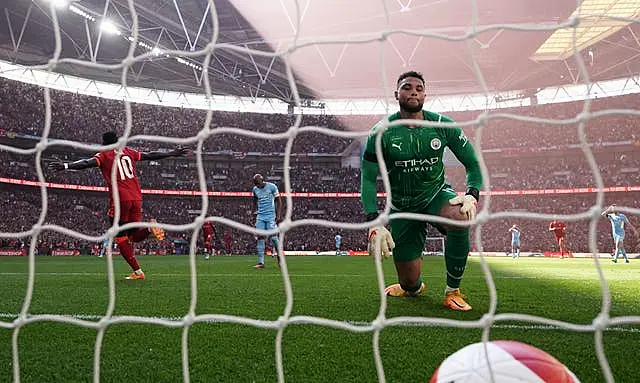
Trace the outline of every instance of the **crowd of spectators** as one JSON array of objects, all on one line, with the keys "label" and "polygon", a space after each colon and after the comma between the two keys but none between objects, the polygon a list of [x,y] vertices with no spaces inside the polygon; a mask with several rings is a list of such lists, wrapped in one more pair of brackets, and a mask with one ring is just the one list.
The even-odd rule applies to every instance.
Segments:
[{"label": "crowd of spectators", "polygon": [[[596,187],[595,174],[583,153],[577,148],[567,154],[515,156],[506,158],[502,155],[488,154],[484,156],[489,174],[491,190],[511,190]],[[296,192],[359,192],[360,168],[319,165],[308,162],[295,164],[290,167],[291,191]],[[247,166],[231,168],[219,167],[226,164],[219,161],[203,161],[204,173],[208,191],[248,191],[252,187],[251,178],[258,171],[268,180],[275,183],[284,191],[282,164],[274,165],[246,162]],[[147,189],[196,190],[200,189],[195,157],[185,159],[161,161],[156,164],[138,163],[137,167],[142,186]],[[633,145],[612,151],[595,151],[595,160],[605,186],[631,186],[640,185],[640,153]],[[30,180],[36,180],[35,155],[23,155],[0,151],[0,162],[9,166],[0,167],[0,177]],[[55,183],[97,186],[105,184],[99,171],[54,173],[49,171],[43,161],[43,172],[47,181]],[[448,181],[457,189],[465,188],[465,170],[461,165],[447,166],[446,174]],[[80,157],[67,156],[67,162]],[[379,190],[384,190],[380,181]]]},{"label": "crowd of spectators", "polygon": [[[563,124],[524,122],[509,118],[501,117],[490,117],[484,124],[482,135],[482,149],[515,148],[522,150],[536,150],[540,148],[560,148],[581,143],[577,123]],[[634,141],[640,139],[640,120],[632,115],[627,114],[586,118],[584,129],[586,142],[596,146],[606,143],[625,141]],[[563,120],[574,119],[583,112],[584,102],[569,102],[571,103],[549,104],[525,108],[515,108],[490,111],[489,116],[497,114],[510,114],[522,117],[531,117],[550,120]],[[590,109],[592,113],[611,109],[630,110],[636,110],[640,96],[635,94],[611,98],[593,99]],[[448,114],[454,119],[461,122],[474,120],[480,117],[480,112],[459,112]],[[479,126],[473,125],[465,129],[469,137],[474,139]]]},{"label": "crowd of spectators", "polygon": [[[510,242],[509,226],[516,223],[522,228],[522,252],[554,251],[555,246],[553,234],[547,231],[549,221],[526,218],[526,213],[557,214],[573,214],[587,212],[596,202],[596,193],[577,194],[531,195],[525,196],[492,196],[490,204],[490,213],[507,212],[514,214],[513,218],[492,218],[481,227],[483,251],[495,252],[508,251]],[[58,225],[92,236],[102,236],[110,225],[105,213],[107,208],[107,197],[105,193],[95,192],[77,192],[50,190],[47,195],[47,208],[44,223]],[[37,187],[11,186],[0,192],[0,209],[6,212],[0,222],[0,233],[16,233],[29,230],[39,219],[42,209],[42,197]],[[314,225],[296,226],[287,232],[284,243],[286,250],[328,251],[333,250],[334,235],[342,234],[344,250],[366,250],[366,232],[362,230],[350,230]],[[364,221],[364,215],[358,198],[293,198],[292,220],[296,221],[313,218],[336,222],[360,223]],[[202,200],[198,197],[170,197],[146,196],[143,203],[144,219],[155,218],[163,223],[181,225],[190,224],[202,208]],[[207,216],[227,218],[253,228],[255,218],[251,197],[211,197]],[[256,244],[254,234],[217,223],[217,249],[223,249],[223,238],[227,232],[232,237],[231,252],[235,254],[254,254]],[[39,247],[87,249],[94,244],[48,229],[38,235]],[[588,219],[574,222],[568,222],[567,239],[569,249],[574,252],[588,252]],[[192,237],[192,231],[168,232],[167,240],[160,243],[150,239],[143,246],[173,250]],[[598,222],[597,245],[600,252],[608,252],[612,245],[610,224],[602,217]],[[619,206],[636,206],[636,198],[632,193],[606,193],[605,204],[615,203]],[[13,246],[28,245],[29,238],[16,239],[5,239],[0,247]],[[625,241],[630,252],[640,251],[640,244],[630,234]],[[630,215],[631,222],[640,228],[640,222]],[[440,236],[435,230],[430,230],[428,235],[434,237]],[[481,199],[480,209],[484,208],[487,199]],[[472,238],[472,250],[477,250],[474,239]],[[476,228],[472,228],[473,238]]]},{"label": "crowd of spectators", "polygon": [[[123,132],[126,120],[125,107],[123,102],[59,91],[51,91],[51,124],[49,138],[70,140],[100,145],[102,133],[108,130]],[[288,115],[221,112],[215,111],[210,128],[215,131],[205,142],[203,150],[209,152],[240,152],[281,153],[285,151],[286,140],[259,139],[241,135],[215,132],[216,127],[234,128],[263,133],[285,133],[295,122],[295,117]],[[45,123],[45,107],[43,89],[37,86],[0,78],[0,130],[7,132],[38,137],[42,135]],[[197,135],[205,126],[206,112],[202,110],[139,104],[131,104],[132,120],[131,135],[163,136],[184,138]],[[296,135],[292,149],[294,153],[341,153],[354,140],[310,132],[303,132]],[[341,131],[345,128],[337,117],[326,115],[304,115],[300,126],[319,126]],[[134,145],[148,149],[155,149],[164,146],[158,143],[134,141]]]},{"label": "crowd of spectators", "polygon": [[[544,123],[519,121],[514,118],[495,116],[508,114],[519,117],[561,121],[575,119],[583,112],[584,101],[515,108],[508,108],[488,111],[486,117],[483,121],[482,142],[482,149],[517,149],[521,152],[526,151],[536,151],[542,148],[560,148],[581,143],[577,123]],[[636,141],[640,139],[640,120],[632,114],[617,114],[597,117],[590,116],[585,119],[585,138],[588,143],[596,146],[605,143],[625,141]],[[616,97],[593,99],[589,109],[591,113],[614,109],[632,111],[637,109],[640,98],[637,94]],[[480,111],[466,111],[462,112],[448,112],[442,113],[462,124],[467,136],[475,142],[479,124],[469,124],[480,119],[484,112]],[[384,116],[350,116],[344,120],[347,126],[360,130],[368,129]]]},{"label": "crowd of spectators", "polygon": [[[481,144],[492,190],[580,188],[596,186],[595,176],[583,152],[579,149],[578,124],[534,124],[506,118],[490,118],[484,125]],[[252,174],[259,172],[284,191],[282,164],[260,160],[285,151],[286,140],[267,140],[225,133],[211,135],[204,144],[204,152],[240,153],[237,160],[220,160],[221,155],[204,156],[204,172],[208,191],[250,191]],[[639,119],[629,116],[617,115],[588,120],[585,125],[586,140],[593,148],[596,163],[605,186],[636,186],[640,184]],[[98,144],[104,130],[123,131],[125,120],[124,103],[65,92],[52,91],[52,117],[49,137]],[[99,192],[76,192],[48,189],[45,223],[68,227],[93,236],[102,236],[109,225],[104,213],[107,209],[107,195]],[[11,134],[41,136],[44,128],[44,102],[42,88],[0,78],[0,136],[5,136],[3,143],[11,142]],[[204,127],[205,111],[134,104],[132,108],[132,135],[187,137],[196,135]],[[290,168],[292,192],[359,192],[360,169],[314,162],[310,156],[308,161],[295,161]],[[0,194],[0,208],[5,212],[0,223],[0,233],[29,231],[42,213],[42,197],[38,188],[3,184]],[[523,196],[497,196],[492,199],[491,211],[535,212],[564,214],[585,211],[595,203],[595,193]],[[484,251],[505,251],[509,245],[508,227],[517,222],[523,230],[523,251],[542,251],[554,249],[553,236],[546,230],[548,222],[520,218],[509,220],[496,218],[482,227]],[[139,178],[144,189],[200,190],[195,157],[138,164]],[[332,250],[334,234],[342,234],[344,248],[362,251],[367,245],[364,231],[305,226],[294,228],[287,233],[284,244],[287,250]],[[293,199],[293,219],[314,218],[342,222],[363,222],[362,209],[357,198],[297,198]],[[200,197],[159,197],[148,195],[144,202],[145,220],[153,217],[164,223],[189,224],[202,206]],[[293,116],[213,112],[212,127],[234,127],[257,132],[283,133],[295,122]],[[105,182],[98,171],[51,173],[45,165],[54,157],[69,161],[91,155],[67,148],[53,147],[42,157],[45,180],[54,183],[103,186]],[[351,146],[354,140],[313,133],[301,133],[294,138],[293,153],[341,154]],[[210,198],[209,216],[222,217],[253,226],[252,200],[246,197]],[[35,157],[0,150],[0,177],[36,181]],[[302,125],[321,126],[336,130],[367,130],[382,116],[304,116]],[[505,110],[499,112],[549,119],[570,119],[582,113],[583,103],[576,102]],[[38,247],[44,250],[56,247],[86,249],[93,244],[48,229],[38,235]],[[219,248],[225,232],[232,236],[232,253],[254,253],[255,236],[235,228],[218,225]],[[639,100],[637,94],[619,97],[594,100],[590,110],[633,109]],[[571,251],[587,251],[587,221],[569,223],[568,241]],[[163,244],[148,240],[145,245],[173,251],[192,235],[188,232],[173,232]],[[447,167],[447,178],[457,190],[464,190],[464,168],[452,162]],[[597,241],[600,251],[606,251],[611,245],[608,223],[600,220]],[[607,193],[608,201],[633,207],[637,199],[634,193]],[[475,119],[479,112],[461,112],[448,114],[460,123]],[[137,141],[130,145],[141,150],[154,150],[168,145]],[[25,238],[5,238],[0,247],[25,247]],[[476,141],[477,125],[464,128],[471,140]],[[638,246],[631,238],[628,248]]]},{"label": "crowd of spectators", "polygon": [[[560,124],[524,122],[504,117],[490,117],[498,113],[553,120],[574,119],[583,112],[583,101],[490,111],[488,119],[483,124],[482,149],[516,149],[524,151],[555,147],[561,148],[579,143],[578,122]],[[101,134],[108,129],[123,132],[126,120],[124,102],[58,91],[51,91],[52,118],[49,137],[97,144],[101,143]],[[43,91],[41,87],[0,78],[0,131],[37,136],[43,133],[45,112]],[[138,104],[132,104],[132,135],[166,136],[184,138],[194,136],[204,127],[206,112],[201,110]],[[585,136],[587,142],[593,145],[625,141],[637,141],[640,121],[632,115],[617,114],[586,119]],[[295,117],[290,115],[234,113],[217,111],[212,113],[211,128],[230,127],[261,133],[284,133],[295,123]],[[282,153],[285,149],[286,139],[273,140],[226,133],[215,133],[207,139],[204,145],[205,152]],[[342,153],[355,140],[323,134],[307,132],[296,135],[292,149],[292,153]],[[384,116],[353,115],[349,116],[304,115],[300,126],[322,126],[333,130],[366,131]],[[610,109],[631,110],[638,106],[639,96],[634,94],[619,97],[594,99],[589,111],[596,112]],[[480,111],[444,113],[463,124],[478,119]],[[154,149],[165,145],[149,141],[136,142],[132,145],[148,149]],[[464,129],[471,140],[476,140],[477,125],[465,125]]]}]

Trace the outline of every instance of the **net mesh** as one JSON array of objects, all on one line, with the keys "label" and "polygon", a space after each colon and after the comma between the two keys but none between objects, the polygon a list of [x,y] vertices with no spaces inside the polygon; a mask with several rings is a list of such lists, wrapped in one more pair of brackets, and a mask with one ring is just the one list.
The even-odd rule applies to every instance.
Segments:
[{"label": "net mesh", "polygon": [[[491,212],[491,195],[486,193],[481,209],[474,224],[476,248],[480,251],[482,267],[490,293],[490,308],[479,321],[465,321],[433,317],[402,317],[386,318],[385,284],[380,259],[375,264],[380,297],[379,311],[376,320],[366,324],[357,324],[309,316],[292,316],[294,296],[285,258],[281,268],[287,303],[282,314],[276,321],[260,320],[230,315],[196,315],[197,296],[196,243],[199,230],[205,221],[211,221],[252,233],[263,235],[279,234],[282,245],[286,233],[293,228],[312,225],[350,230],[366,230],[370,225],[311,219],[292,220],[293,202],[290,191],[290,162],[293,143],[297,134],[311,132],[351,138],[360,137],[363,133],[337,131],[321,127],[301,127],[301,114],[287,132],[272,134],[225,127],[211,129],[212,111],[207,112],[204,126],[195,136],[183,138],[143,135],[131,136],[132,116],[130,101],[124,100],[126,121],[123,133],[118,143],[101,149],[122,148],[131,140],[171,144],[196,144],[195,156],[202,199],[201,213],[190,224],[182,225],[159,224],[165,229],[179,231],[192,230],[189,261],[190,273],[190,305],[187,313],[182,319],[167,319],[137,316],[114,316],[115,300],[115,282],[111,242],[115,234],[123,229],[149,227],[148,222],[118,226],[119,209],[117,187],[113,191],[116,218],[108,233],[111,238],[107,255],[109,297],[107,310],[99,321],[56,315],[33,315],[29,313],[35,280],[35,251],[38,235],[44,230],[53,230],[76,238],[97,242],[103,238],[88,236],[71,228],[44,224],[47,208],[47,190],[41,164],[43,151],[53,144],[49,139],[52,111],[50,90],[44,87],[45,121],[41,141],[32,149],[20,149],[3,145],[1,149],[20,154],[35,154],[37,177],[41,183],[42,209],[39,219],[30,230],[16,233],[0,233],[1,238],[31,237],[29,249],[28,283],[23,305],[18,317],[13,322],[0,322],[1,327],[12,329],[13,378],[16,383],[21,380],[18,336],[22,327],[33,322],[53,321],[96,329],[97,333],[93,364],[93,382],[100,382],[100,362],[104,336],[108,326],[121,323],[157,324],[161,326],[182,328],[182,369],[184,382],[190,382],[188,331],[194,323],[209,321],[234,323],[277,331],[275,354],[278,381],[285,382],[283,362],[283,334],[287,326],[294,324],[310,324],[361,333],[372,333],[375,364],[379,382],[386,381],[380,350],[380,334],[385,327],[402,325],[443,326],[483,329],[482,341],[488,341],[492,327],[499,322],[516,321],[580,332],[593,332],[595,340],[595,350],[606,381],[613,382],[613,376],[603,346],[603,331],[609,326],[640,323],[640,316],[610,317],[611,295],[597,255],[596,236],[597,222],[603,207],[603,180],[585,135],[585,121],[598,117],[620,115],[640,116],[640,112],[629,110],[605,110],[592,113],[590,109],[591,101],[588,97],[580,114],[564,120],[528,117],[512,114],[483,112],[474,120],[454,124],[461,127],[478,125],[475,139],[477,152],[482,153],[482,131],[490,120],[500,118],[544,124],[576,124],[581,146],[599,189],[595,204],[585,211],[569,215],[560,215],[514,212]],[[539,220],[558,219],[569,222],[589,220],[589,248],[599,275],[602,297],[601,311],[590,324],[577,324],[536,316],[513,313],[496,314],[498,301],[495,283],[490,270],[482,255],[483,248],[481,229],[491,219],[524,218]],[[264,231],[221,217],[206,217],[208,202],[202,154],[204,141],[209,137],[224,133],[270,140],[286,139],[283,181],[286,194],[286,213],[277,230]],[[204,49],[191,51],[166,51],[167,54],[202,59],[204,93],[209,100],[213,96],[208,74],[209,63],[216,48],[269,57],[281,56],[286,64],[286,72],[295,102],[299,106],[300,100],[291,66],[287,58],[298,49],[308,46],[339,43],[360,44],[384,41],[396,33],[453,41],[466,41],[473,71],[485,95],[489,96],[489,88],[475,58],[473,39],[481,33],[493,30],[546,31],[568,28],[573,32],[574,55],[584,86],[590,88],[589,74],[582,57],[576,49],[576,28],[584,19],[597,18],[636,23],[640,20],[598,15],[573,16],[567,20],[553,25],[519,24],[500,24],[478,27],[478,7],[475,0],[469,2],[473,17],[467,33],[455,36],[424,30],[401,30],[391,28],[389,8],[386,1],[382,1],[385,11],[385,23],[377,34],[370,36],[349,36],[339,39],[298,42],[302,12],[300,4],[296,1],[295,38],[288,48],[274,52],[266,52],[218,42],[219,26],[215,2],[208,0],[213,32],[209,43]],[[62,46],[55,2],[51,2],[50,10],[54,28],[55,44],[53,55],[46,66],[39,67],[52,71],[62,62],[103,70],[122,69],[121,84],[126,89],[128,74],[133,64],[150,58],[154,52],[133,56],[138,40],[138,18],[133,0],[127,0],[133,26],[128,53],[118,64],[108,65],[74,59],[60,58]],[[380,127],[376,139],[376,151],[386,192],[391,189],[381,151],[381,134],[390,126],[401,125],[401,120]],[[426,215],[402,213],[393,216],[455,225],[453,220]],[[72,141],[56,141],[55,145],[63,145],[79,149],[95,150],[94,146]],[[376,222],[385,223],[389,221],[390,196],[387,192],[386,207]],[[481,155],[480,160],[486,191],[491,190],[487,168]],[[386,74],[384,45],[380,44],[380,71]],[[623,212],[640,215],[640,209],[618,207]],[[381,93],[385,94],[390,85],[382,75]],[[111,175],[113,185],[117,185],[115,166]],[[412,120],[413,125],[427,125]]]}]

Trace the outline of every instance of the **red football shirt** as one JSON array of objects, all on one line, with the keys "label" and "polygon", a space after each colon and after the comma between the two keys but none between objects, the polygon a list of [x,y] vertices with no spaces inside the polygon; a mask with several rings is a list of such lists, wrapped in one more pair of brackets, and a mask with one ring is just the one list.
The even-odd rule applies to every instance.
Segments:
[{"label": "red football shirt", "polygon": [[550,228],[552,228],[556,236],[561,237],[565,235],[566,224],[560,221],[554,221],[550,224]]},{"label": "red football shirt", "polygon": [[[117,164],[116,175],[119,197],[121,201],[138,201],[142,200],[142,195],[136,171],[135,164],[141,157],[141,153],[131,148],[125,147]],[[111,192],[111,173],[115,158],[116,150],[108,151],[97,153],[94,157],[97,161],[102,174]]]},{"label": "red football shirt", "polygon": [[207,238],[211,237],[213,235],[214,227],[213,229],[213,224],[210,222],[205,222],[202,227],[204,237]]}]

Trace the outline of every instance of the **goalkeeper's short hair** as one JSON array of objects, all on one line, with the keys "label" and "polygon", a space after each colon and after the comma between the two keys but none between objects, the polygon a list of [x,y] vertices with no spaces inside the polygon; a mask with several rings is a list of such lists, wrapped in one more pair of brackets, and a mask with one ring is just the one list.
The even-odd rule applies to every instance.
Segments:
[{"label": "goalkeeper's short hair", "polygon": [[409,71],[402,73],[398,78],[396,86],[397,88],[403,79],[407,78],[417,78],[421,80],[423,84],[423,85],[427,85],[421,72],[413,71]]}]

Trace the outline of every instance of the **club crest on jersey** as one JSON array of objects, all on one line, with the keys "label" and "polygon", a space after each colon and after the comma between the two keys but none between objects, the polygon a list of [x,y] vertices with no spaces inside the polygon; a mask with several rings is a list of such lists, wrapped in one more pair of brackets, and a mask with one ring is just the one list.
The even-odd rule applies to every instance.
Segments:
[{"label": "club crest on jersey", "polygon": [[433,138],[430,143],[430,147],[434,150],[437,150],[441,148],[441,141],[437,138]]}]

